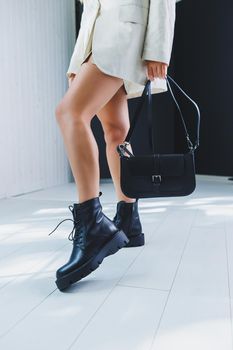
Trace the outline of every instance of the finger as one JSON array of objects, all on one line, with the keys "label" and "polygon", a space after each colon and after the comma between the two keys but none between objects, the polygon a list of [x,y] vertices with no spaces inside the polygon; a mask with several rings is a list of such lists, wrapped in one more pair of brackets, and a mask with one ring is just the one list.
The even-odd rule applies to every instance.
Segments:
[{"label": "finger", "polygon": [[160,78],[160,65],[157,63],[155,66],[155,70],[156,78]]},{"label": "finger", "polygon": [[152,70],[153,80],[157,77],[157,73],[156,66],[154,63],[151,67]]},{"label": "finger", "polygon": [[148,70],[149,81],[150,80],[154,80],[154,76],[153,69],[152,65],[149,65]]},{"label": "finger", "polygon": [[163,66],[164,65],[160,64],[158,70],[159,68],[159,76],[162,80],[163,76]]},{"label": "finger", "polygon": [[162,63],[160,66],[160,78],[163,79],[164,77],[164,66]]},{"label": "finger", "polygon": [[149,73],[150,67],[148,63],[146,63],[146,73],[147,79],[151,79],[149,77],[150,75],[150,71]]},{"label": "finger", "polygon": [[166,78],[167,70],[167,66],[166,65],[162,65],[162,78],[165,79]]}]

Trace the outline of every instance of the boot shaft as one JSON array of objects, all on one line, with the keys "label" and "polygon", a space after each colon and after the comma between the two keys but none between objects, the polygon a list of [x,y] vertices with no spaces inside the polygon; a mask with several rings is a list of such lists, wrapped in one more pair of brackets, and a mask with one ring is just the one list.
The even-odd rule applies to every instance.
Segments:
[{"label": "boot shaft", "polygon": [[119,201],[117,204],[117,211],[115,219],[117,224],[121,227],[124,232],[129,233],[129,231],[131,235],[135,235],[142,232],[142,227],[139,216],[138,209],[138,203],[137,199],[134,203],[130,203],[123,201]]},{"label": "boot shaft", "polygon": [[73,208],[73,217],[75,222],[78,222],[78,231],[82,230],[85,237],[86,235],[86,241],[90,241],[98,236],[100,240],[112,235],[112,234],[116,233],[117,229],[115,225],[112,220],[111,220],[104,214],[102,210],[102,206],[100,202],[99,197],[96,197],[81,203],[74,203]]}]

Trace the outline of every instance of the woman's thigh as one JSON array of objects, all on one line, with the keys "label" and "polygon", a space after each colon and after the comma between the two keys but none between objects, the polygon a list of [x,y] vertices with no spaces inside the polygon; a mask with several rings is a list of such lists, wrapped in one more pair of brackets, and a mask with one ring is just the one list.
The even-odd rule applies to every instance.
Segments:
[{"label": "woman's thigh", "polygon": [[95,115],[102,109],[115,94],[123,84],[123,79],[109,75],[103,72],[91,61],[92,55],[90,55],[88,59],[81,65],[79,72],[73,79],[71,84],[69,88],[62,99],[59,105],[58,109],[62,110],[62,114],[69,112],[73,116],[77,117],[84,116],[91,119]]}]

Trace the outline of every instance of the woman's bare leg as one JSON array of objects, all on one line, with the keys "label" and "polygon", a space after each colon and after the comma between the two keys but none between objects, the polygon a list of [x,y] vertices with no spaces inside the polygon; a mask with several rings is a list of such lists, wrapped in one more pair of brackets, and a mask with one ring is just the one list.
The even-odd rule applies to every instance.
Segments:
[{"label": "woman's bare leg", "polygon": [[[106,144],[106,151],[108,163],[110,171],[113,181],[118,200],[123,200],[127,202],[134,202],[135,200],[124,195],[121,190],[120,183],[120,163],[119,156],[116,150],[116,146],[124,141],[128,131],[130,125],[129,122],[129,115],[127,99],[125,90],[123,84],[112,98],[108,102],[97,114],[97,115],[101,122],[104,132]],[[131,147],[127,148],[132,151]]]},{"label": "woman's bare leg", "polygon": [[115,94],[123,83],[122,79],[108,75],[99,70],[97,66],[91,62],[91,55],[88,60],[82,64],[79,73],[75,76],[66,93],[56,108],[56,118],[63,136],[65,147],[77,188],[78,195],[80,203],[87,200],[99,196],[99,159],[98,148],[90,124],[91,120]]}]

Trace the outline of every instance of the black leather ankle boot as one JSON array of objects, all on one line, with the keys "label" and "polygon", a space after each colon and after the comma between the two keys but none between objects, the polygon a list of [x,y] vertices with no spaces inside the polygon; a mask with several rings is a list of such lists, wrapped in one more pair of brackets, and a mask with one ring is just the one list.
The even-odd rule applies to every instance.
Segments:
[{"label": "black leather ankle boot", "polygon": [[136,202],[130,203],[123,201],[119,201],[117,204],[117,210],[115,216],[114,215],[113,221],[115,224],[119,229],[124,231],[129,240],[129,243],[125,246],[128,247],[134,247],[141,246],[145,244],[144,235],[144,233],[142,233],[142,227],[139,216],[138,209],[138,200],[134,201]]},{"label": "black leather ankle boot", "polygon": [[56,273],[57,278],[56,283],[59,290],[64,290],[71,284],[80,280],[99,267],[104,258],[117,252],[121,248],[125,246],[129,241],[124,232],[116,227],[112,220],[105,215],[102,211],[102,207],[99,200],[99,196],[80,203],[75,203],[69,207],[73,215],[73,219],[63,219],[50,234],[55,231],[58,226],[65,220],[69,220],[73,221],[74,225],[73,229],[70,233],[68,238],[73,242],[73,247],[70,258],[67,263],[59,268]]}]

